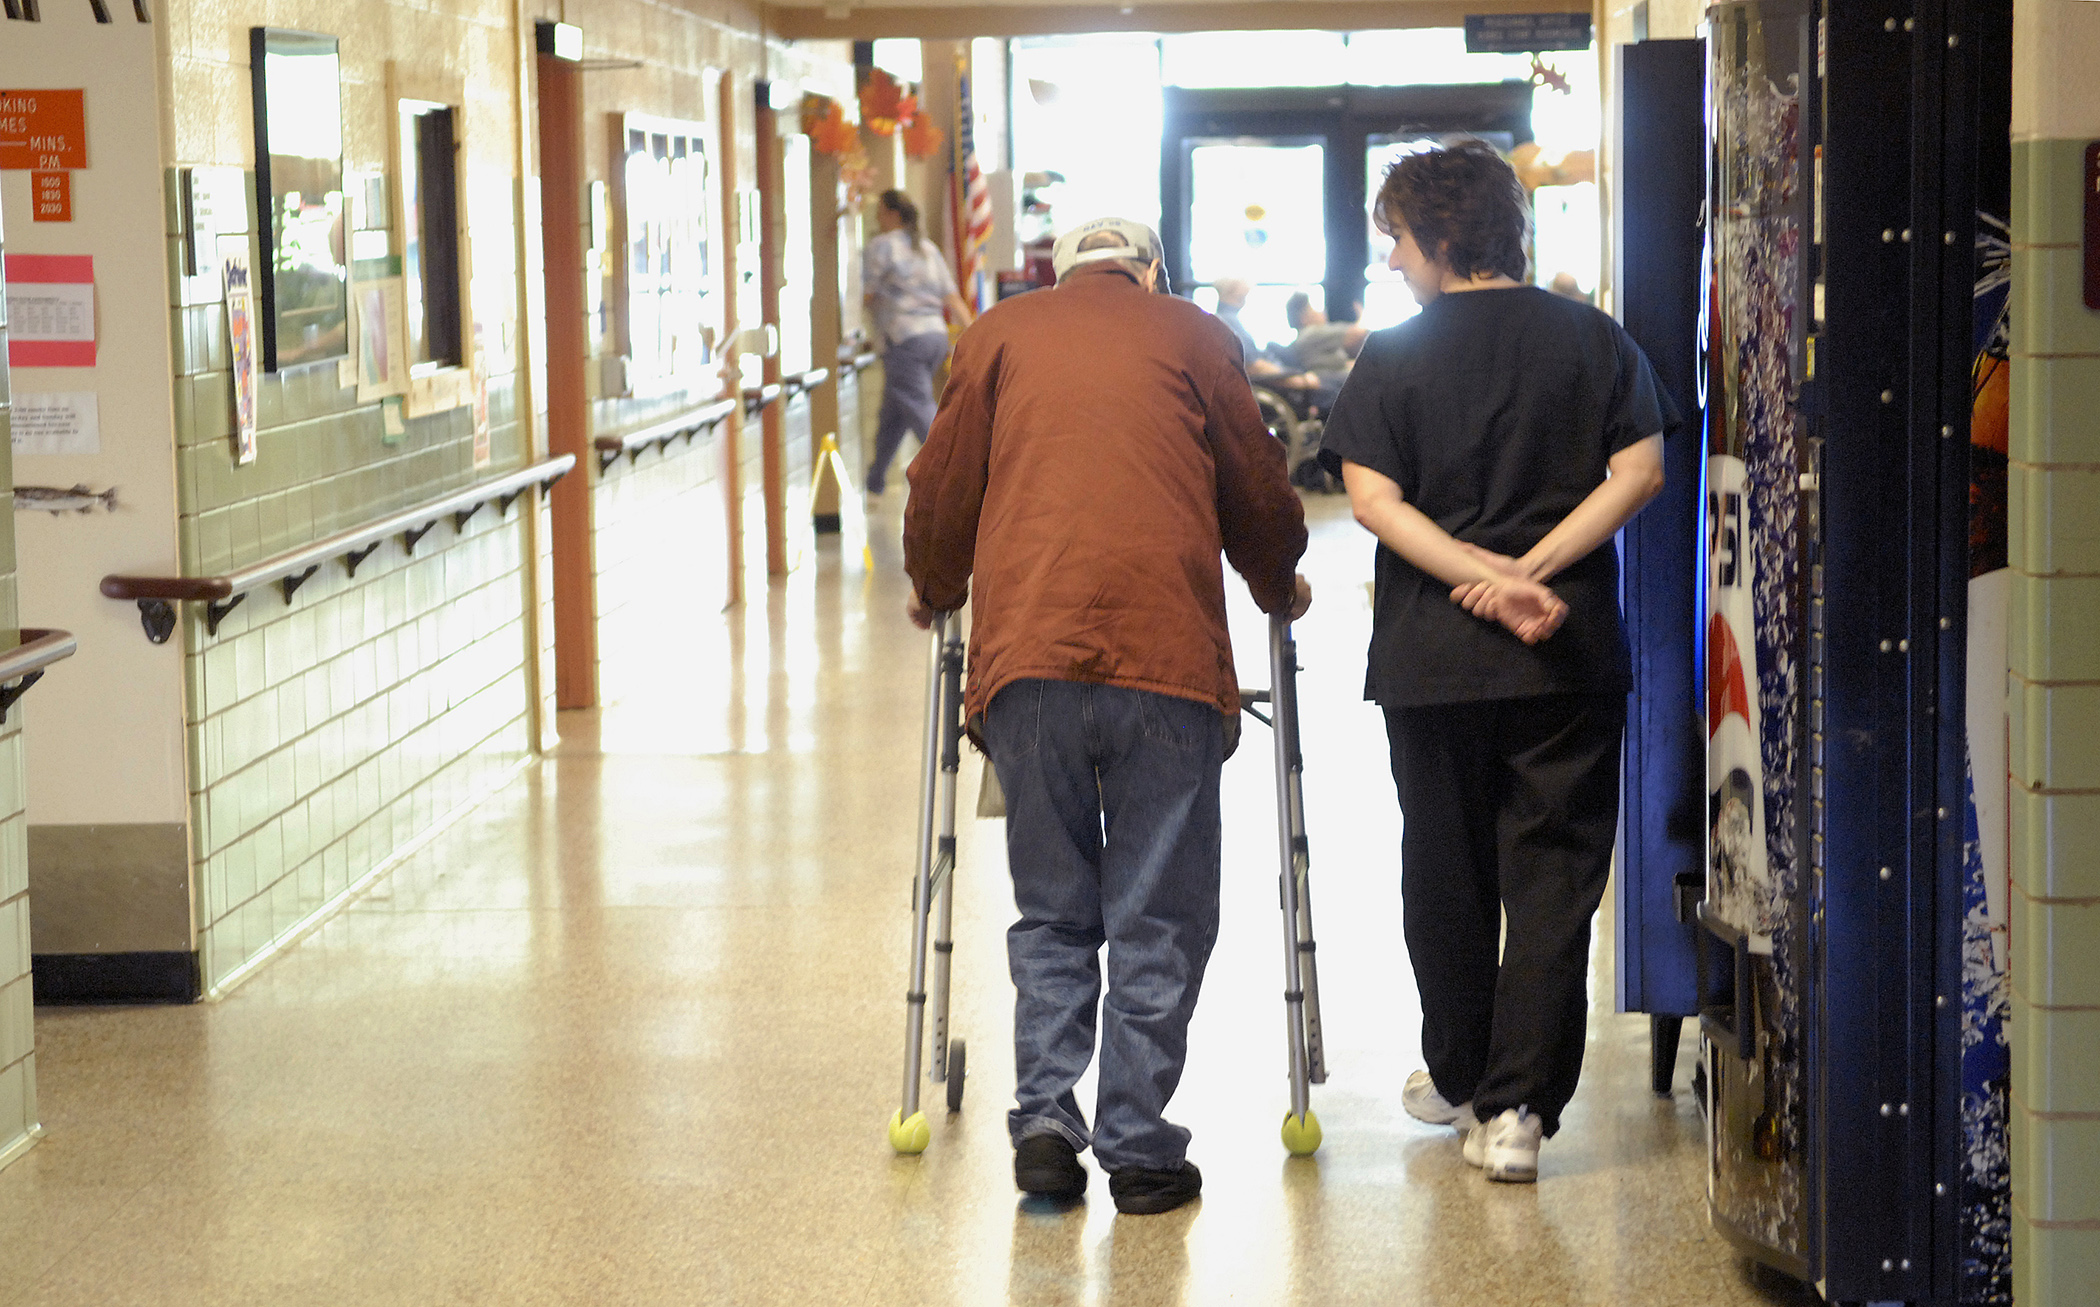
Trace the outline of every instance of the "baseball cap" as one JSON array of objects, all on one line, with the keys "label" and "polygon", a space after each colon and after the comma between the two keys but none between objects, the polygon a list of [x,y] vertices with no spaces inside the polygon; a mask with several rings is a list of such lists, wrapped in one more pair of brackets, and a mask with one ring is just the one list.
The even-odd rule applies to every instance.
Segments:
[{"label": "baseball cap", "polygon": [[[1086,264],[1108,260],[1131,260],[1147,263],[1163,260],[1163,248],[1157,234],[1146,225],[1118,217],[1101,217],[1078,225],[1061,235],[1054,244],[1052,255],[1053,274],[1060,283],[1073,268]],[[1088,238],[1104,232],[1111,232],[1120,236],[1122,242],[1080,252],[1079,245]]]}]

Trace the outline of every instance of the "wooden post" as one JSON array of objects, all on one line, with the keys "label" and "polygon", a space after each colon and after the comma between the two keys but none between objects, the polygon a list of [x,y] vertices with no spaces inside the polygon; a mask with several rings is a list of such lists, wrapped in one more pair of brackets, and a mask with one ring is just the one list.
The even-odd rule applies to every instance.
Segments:
[{"label": "wooden post", "polygon": [[[776,111],[771,107],[769,83],[757,82],[755,121],[760,217],[760,293],[763,321],[773,328],[776,342],[781,321],[782,239],[784,216],[782,205],[782,153]],[[787,575],[785,507],[785,410],[788,402],[784,398],[764,407],[761,417],[763,500],[765,517],[767,574],[772,577]],[[777,350],[764,358],[762,378],[769,385],[781,381],[781,361]]]},{"label": "wooden post", "polygon": [[577,458],[576,470],[550,490],[556,659],[556,701],[559,708],[589,707],[596,703],[596,625],[590,513],[590,433],[585,371],[587,360],[583,191],[582,87],[580,70],[571,62],[545,54],[537,55],[547,353],[548,449],[552,454],[571,453]]},{"label": "wooden post", "polygon": [[812,149],[810,188],[810,238],[812,242],[812,276],[811,297],[813,366],[829,369],[826,382],[810,391],[813,466],[825,434],[839,435],[839,382],[843,280],[841,254],[839,169],[837,160]]},{"label": "wooden post", "polygon": [[[720,187],[724,213],[720,237],[725,335],[721,367],[725,394],[740,399],[741,380],[738,365],[741,322],[739,314],[737,250],[741,230],[737,184],[736,109],[735,73],[724,71],[720,86]],[[741,479],[742,407],[739,401],[722,424],[723,484],[728,541],[728,606],[736,606],[744,600],[743,509]]]}]

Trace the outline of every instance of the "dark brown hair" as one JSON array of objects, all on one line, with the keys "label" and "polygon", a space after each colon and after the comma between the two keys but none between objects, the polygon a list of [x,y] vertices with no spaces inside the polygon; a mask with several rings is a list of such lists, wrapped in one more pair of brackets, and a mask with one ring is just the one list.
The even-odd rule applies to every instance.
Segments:
[{"label": "dark brown hair", "polygon": [[1488,143],[1470,138],[1432,150],[1405,155],[1387,169],[1373,205],[1374,220],[1380,231],[1393,236],[1404,227],[1424,254],[1447,265],[1452,272],[1467,279],[1481,273],[1500,274],[1521,281],[1526,273],[1525,239],[1529,228],[1529,202],[1514,169]]},{"label": "dark brown hair", "polygon": [[904,191],[890,188],[881,194],[878,203],[898,217],[907,233],[912,247],[916,250],[923,241],[920,225],[920,213],[918,208]]}]

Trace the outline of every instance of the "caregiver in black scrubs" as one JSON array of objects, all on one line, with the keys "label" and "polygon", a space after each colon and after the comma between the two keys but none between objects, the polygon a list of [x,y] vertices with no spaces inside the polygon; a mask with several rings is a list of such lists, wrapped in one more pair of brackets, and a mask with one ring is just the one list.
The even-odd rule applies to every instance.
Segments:
[{"label": "caregiver in black scrubs", "polygon": [[1410,1076],[1402,1101],[1416,1117],[1465,1131],[1464,1157],[1496,1181],[1535,1181],[1541,1139],[1554,1133],[1579,1077],[1585,1039],[1588,943],[1612,858],[1630,662],[1617,602],[1616,532],[1662,488],[1661,432],[1674,421],[1638,347],[1606,313],[1523,283],[1529,203],[1513,171],[1489,145],[1471,141],[1402,158],[1389,169],[1374,204],[1375,221],[1396,240],[1392,261],[1423,308],[1415,318],[1369,337],[1323,433],[1323,458],[1338,462],[1357,520],[1377,537],[1375,614],[1365,695],[1384,709],[1401,809],[1404,933],[1422,998],[1425,1069]]}]

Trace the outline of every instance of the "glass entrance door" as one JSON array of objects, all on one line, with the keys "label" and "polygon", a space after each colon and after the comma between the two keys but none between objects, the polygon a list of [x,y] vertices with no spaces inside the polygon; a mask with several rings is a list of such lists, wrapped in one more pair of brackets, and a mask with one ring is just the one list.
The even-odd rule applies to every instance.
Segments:
[{"label": "glass entrance door", "polygon": [[1327,260],[1324,138],[1199,138],[1188,141],[1188,199],[1189,267],[1199,301],[1212,308],[1216,293],[1207,289],[1222,279],[1239,279],[1253,284],[1241,318],[1259,343],[1288,341],[1294,335],[1285,318],[1285,303],[1294,292],[1304,291],[1316,306],[1323,305]]}]

